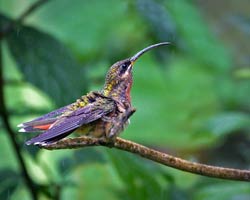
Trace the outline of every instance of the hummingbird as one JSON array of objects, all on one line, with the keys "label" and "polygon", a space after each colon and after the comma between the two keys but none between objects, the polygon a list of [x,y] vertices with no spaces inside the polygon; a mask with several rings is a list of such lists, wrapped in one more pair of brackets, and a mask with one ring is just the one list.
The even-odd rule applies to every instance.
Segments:
[{"label": "hummingbird", "polygon": [[132,73],[135,62],[146,52],[157,47],[171,44],[168,42],[163,42],[161,43],[154,44],[143,49],[138,52],[131,57],[117,62],[112,65],[107,73],[104,86],[100,91],[94,91],[90,92],[76,100],[75,102],[48,113],[31,121],[20,124],[17,126],[20,128],[19,132],[41,132],[38,136],[32,138],[25,143],[28,145],[35,145],[44,146],[62,139],[63,138],[74,132],[79,134],[97,138],[104,137],[111,140],[116,138],[124,129],[129,123],[129,119],[136,110],[131,104],[131,95],[130,93],[133,82]]}]

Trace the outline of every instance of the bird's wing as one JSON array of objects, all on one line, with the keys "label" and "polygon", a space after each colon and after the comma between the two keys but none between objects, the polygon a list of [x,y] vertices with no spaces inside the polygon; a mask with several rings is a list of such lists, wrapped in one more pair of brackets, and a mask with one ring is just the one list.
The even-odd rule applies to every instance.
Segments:
[{"label": "bird's wing", "polygon": [[35,131],[44,130],[48,129],[50,125],[52,125],[58,118],[60,116],[65,113],[65,112],[72,104],[65,106],[51,112],[37,118],[31,121],[20,124],[17,126],[20,128],[19,132],[30,132]]},{"label": "bird's wing", "polygon": [[74,111],[68,115],[61,118],[50,128],[46,131],[34,138],[33,138],[25,143],[29,145],[32,144],[41,144],[48,143],[56,141],[65,137],[75,130],[76,129],[85,124],[87,124],[101,118],[102,117],[111,112],[116,108],[115,102],[111,99],[105,98],[99,98],[94,102],[89,104],[82,108],[80,108]]}]

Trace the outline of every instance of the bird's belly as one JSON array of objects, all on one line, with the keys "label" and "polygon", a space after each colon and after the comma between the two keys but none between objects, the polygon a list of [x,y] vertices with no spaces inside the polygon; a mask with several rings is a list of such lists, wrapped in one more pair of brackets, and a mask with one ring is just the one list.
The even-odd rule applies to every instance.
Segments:
[{"label": "bird's belly", "polygon": [[104,137],[108,135],[112,126],[112,124],[111,122],[107,122],[100,119],[101,120],[98,120],[89,124],[84,125],[80,127],[76,130],[76,134],[79,135],[85,135],[98,138],[104,136]]}]

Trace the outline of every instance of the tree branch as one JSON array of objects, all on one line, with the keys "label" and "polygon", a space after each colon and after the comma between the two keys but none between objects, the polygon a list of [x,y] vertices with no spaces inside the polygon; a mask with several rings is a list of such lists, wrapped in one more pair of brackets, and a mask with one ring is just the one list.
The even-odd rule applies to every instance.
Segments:
[{"label": "tree branch", "polygon": [[250,181],[250,170],[242,170],[230,168],[225,168],[196,163],[181,159],[162,152],[157,151],[131,141],[120,138],[116,138],[116,140],[112,143],[104,139],[100,138],[80,137],[75,138],[67,138],[54,143],[41,146],[40,147],[50,150],[61,149],[67,149],[80,148],[90,146],[99,146],[112,147],[139,155],[145,158],[167,166],[187,172],[190,172],[194,174],[198,174],[204,176],[223,179],[245,181]]}]

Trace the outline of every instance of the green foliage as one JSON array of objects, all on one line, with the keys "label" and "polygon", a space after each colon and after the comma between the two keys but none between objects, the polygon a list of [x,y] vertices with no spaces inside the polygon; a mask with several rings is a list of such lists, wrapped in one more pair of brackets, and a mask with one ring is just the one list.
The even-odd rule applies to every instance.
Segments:
[{"label": "green foliage", "polygon": [[233,132],[233,131],[237,131],[243,129],[249,129],[250,127],[250,115],[242,113],[225,113],[212,117],[207,123],[207,127],[212,133],[217,135],[221,137]]},{"label": "green foliage", "polygon": [[190,1],[184,0],[176,0],[174,1],[163,1],[163,3],[169,11],[172,17],[176,24],[177,29],[181,37],[185,42],[183,46],[187,54],[189,54],[192,59],[201,62],[201,66],[206,67],[210,69],[216,69],[217,71],[221,70],[223,72],[229,70],[230,64],[230,58],[228,55],[228,53],[221,45],[213,36],[209,31],[207,25],[205,25],[204,21],[199,11]]},{"label": "green foliage", "polygon": [[[73,57],[65,47],[61,43],[51,36],[30,27],[22,26],[16,28],[6,39],[12,55],[17,63],[24,76],[24,78],[42,90],[55,100],[57,105],[63,105],[68,104],[69,100],[77,98],[80,94],[81,91],[86,91],[86,82],[84,77],[84,72],[79,64],[75,61]],[[79,72],[83,75],[78,77]],[[79,84],[80,80],[82,84]]]},{"label": "green foliage", "polygon": [[[180,0],[171,1],[159,0],[114,0],[94,1],[80,0],[71,1],[65,0],[55,0],[47,3],[26,19],[24,23],[15,25],[13,31],[6,36],[2,46],[5,86],[5,97],[8,103],[11,122],[14,127],[19,123],[51,110],[56,106],[67,105],[91,89],[100,89],[104,80],[105,72],[113,62],[130,56],[143,47],[154,42],[165,41],[173,42],[170,48],[161,48],[144,55],[136,64],[134,70],[134,84],[132,92],[132,101],[137,110],[131,119],[131,124],[121,136],[185,158],[210,163],[206,153],[220,147],[231,136],[238,137],[242,147],[241,159],[245,161],[244,169],[248,167],[250,163],[246,140],[240,140],[240,134],[249,137],[250,83],[248,67],[237,69],[239,64],[231,59],[233,52],[209,28],[201,8],[194,1]],[[62,199],[169,199],[173,200],[240,199],[250,199],[249,184],[214,180],[171,169],[120,151],[88,148],[81,150],[48,151],[24,145],[24,140],[34,135],[18,135],[17,136],[32,179],[37,185],[42,199],[53,199],[58,190]],[[0,121],[0,138],[2,142],[0,149],[0,178],[0,199],[29,199],[29,195],[20,175],[19,170],[12,147]],[[34,1],[3,0],[0,4],[0,32],[11,22],[10,16],[14,19]],[[228,156],[237,150],[229,146]],[[226,161],[236,162],[232,155]],[[220,165],[225,163],[223,158],[218,158]],[[217,157],[216,151],[211,157]]]},{"label": "green foliage", "polygon": [[[124,190],[121,195],[124,196],[124,199],[165,199],[164,192],[167,188],[167,182],[173,178],[169,175],[164,177],[165,173],[157,166],[145,161],[127,153],[114,151],[108,151],[108,155],[110,159],[119,176],[122,180],[124,185]],[[167,177],[167,181],[166,178]]]},{"label": "green foliage", "polygon": [[20,176],[15,171],[5,168],[7,169],[1,169],[0,172],[0,199],[8,199],[15,190],[16,189],[18,185],[20,180]]},{"label": "green foliage", "polygon": [[218,199],[223,200],[227,200],[240,199],[244,200],[249,199],[250,195],[249,196],[250,190],[249,185],[243,183],[231,182],[224,182],[226,183],[220,182],[222,183],[213,183],[202,185],[199,190],[194,196],[193,198],[197,200],[216,200]]}]

